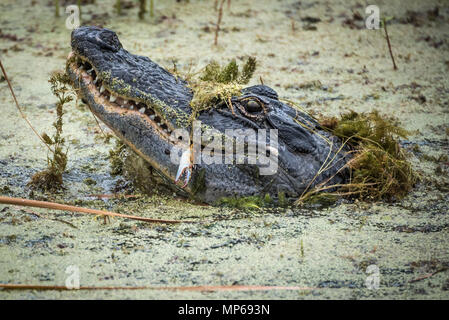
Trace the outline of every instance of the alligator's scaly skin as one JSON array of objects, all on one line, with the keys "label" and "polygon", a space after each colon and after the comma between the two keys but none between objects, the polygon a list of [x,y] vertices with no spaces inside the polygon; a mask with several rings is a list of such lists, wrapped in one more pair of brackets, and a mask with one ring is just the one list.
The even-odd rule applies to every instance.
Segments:
[{"label": "alligator's scaly skin", "polygon": [[[177,79],[171,74],[147,58],[131,54],[123,48],[114,32],[109,30],[95,27],[80,27],[72,32],[72,52],[67,63],[67,70],[80,94],[95,114],[113,130],[120,138],[166,178],[168,183],[174,184],[178,166],[170,161],[170,151],[174,145],[169,136],[173,130],[180,128],[190,129],[190,124],[187,120],[191,113],[190,103],[192,93],[183,80]],[[339,140],[322,129],[316,121],[309,116],[279,101],[277,93],[269,87],[260,85],[243,89],[242,96],[231,98],[234,106],[232,111],[224,104],[205,111],[197,118],[207,127],[222,133],[227,129],[278,129],[278,171],[272,175],[259,175],[259,166],[246,164],[197,164],[193,170],[193,178],[184,190],[202,201],[212,203],[223,197],[256,195],[268,193],[274,197],[283,192],[289,197],[297,197],[303,193],[305,189],[327,180],[327,184],[345,183],[346,172],[340,169],[345,165],[348,157],[342,152],[337,153],[341,146]],[[245,110],[251,110],[249,101],[259,104],[260,110],[257,117],[249,117]],[[317,172],[325,167],[329,168],[317,176]],[[113,102],[109,99],[112,94]],[[88,72],[89,67],[94,69]]]}]

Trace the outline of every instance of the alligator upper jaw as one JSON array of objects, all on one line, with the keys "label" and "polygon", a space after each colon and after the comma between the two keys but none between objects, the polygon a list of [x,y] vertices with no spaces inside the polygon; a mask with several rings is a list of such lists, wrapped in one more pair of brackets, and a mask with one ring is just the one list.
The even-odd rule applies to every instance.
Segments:
[{"label": "alligator upper jaw", "polygon": [[[112,90],[106,88],[95,67],[86,59],[72,52],[68,55],[67,66],[67,71],[73,82],[74,87],[94,114],[98,117],[124,142],[155,169],[162,173],[170,182],[176,185],[176,177],[178,166],[171,162],[169,151],[176,145],[171,135],[173,128],[171,124],[164,122],[163,118],[152,109],[142,102],[114,94]],[[130,132],[127,132],[127,128],[137,129],[138,134]],[[191,188],[188,186],[182,190],[191,194]]]},{"label": "alligator upper jaw", "polygon": [[109,88],[107,82],[102,79],[99,75],[99,71],[95,67],[88,59],[72,51],[68,56],[69,68],[78,75],[78,78],[85,82],[92,94],[97,97],[103,106],[120,114],[132,112],[141,114],[152,127],[154,127],[161,136],[168,140],[172,131],[175,129],[169,121],[165,121],[163,116],[162,116],[150,106],[144,102],[134,98],[120,94]]}]

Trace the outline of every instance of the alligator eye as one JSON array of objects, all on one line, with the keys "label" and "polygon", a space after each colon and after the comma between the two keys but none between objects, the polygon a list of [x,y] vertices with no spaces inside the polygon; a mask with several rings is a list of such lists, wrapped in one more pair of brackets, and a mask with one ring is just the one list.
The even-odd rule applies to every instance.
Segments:
[{"label": "alligator eye", "polygon": [[249,100],[246,105],[246,109],[247,111],[252,113],[256,112],[260,112],[262,109],[262,107],[260,103],[255,100]]}]

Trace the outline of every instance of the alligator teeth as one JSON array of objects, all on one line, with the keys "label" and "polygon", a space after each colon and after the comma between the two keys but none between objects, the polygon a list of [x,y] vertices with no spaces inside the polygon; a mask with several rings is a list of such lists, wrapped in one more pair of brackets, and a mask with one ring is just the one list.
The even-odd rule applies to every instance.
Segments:
[{"label": "alligator teeth", "polygon": [[143,114],[144,112],[145,114],[145,109],[143,106],[140,110],[139,108],[139,112]]},{"label": "alligator teeth", "polygon": [[117,98],[117,97],[111,94],[110,97],[109,101],[111,102],[115,102]]},{"label": "alligator teeth", "polygon": [[151,120],[154,120],[155,119],[155,115],[151,115],[149,116]]},{"label": "alligator teeth", "polygon": [[98,78],[97,78],[93,80],[93,82],[95,85],[98,81]]},{"label": "alligator teeth", "polygon": [[123,105],[126,105],[128,102],[128,100],[123,100]]},{"label": "alligator teeth", "polygon": [[88,72],[86,73],[91,74],[93,70],[93,69],[91,69],[86,71]]},{"label": "alligator teeth", "polygon": [[100,89],[100,93],[103,93],[105,90],[104,86],[102,85]]},{"label": "alligator teeth", "polygon": [[133,110],[134,108],[133,104],[132,106],[131,104],[130,109]]}]

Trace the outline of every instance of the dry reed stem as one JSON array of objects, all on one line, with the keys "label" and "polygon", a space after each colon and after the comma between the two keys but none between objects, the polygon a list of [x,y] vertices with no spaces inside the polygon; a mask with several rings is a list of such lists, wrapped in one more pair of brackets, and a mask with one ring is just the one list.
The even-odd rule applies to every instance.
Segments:
[{"label": "dry reed stem", "polygon": [[388,46],[390,55],[393,63],[394,70],[396,70],[398,69],[396,65],[394,57],[392,51],[390,40],[388,33],[386,24],[386,20],[384,18],[383,23],[384,29]]},{"label": "dry reed stem", "polygon": [[188,223],[193,223],[196,221],[186,220],[173,220],[155,219],[142,217],[123,214],[113,212],[94,209],[85,208],[62,204],[50,202],[33,200],[20,198],[4,197],[0,196],[0,203],[13,205],[42,208],[74,212],[86,214],[100,215],[107,216],[118,217],[135,220],[153,223],[165,223],[169,224]]},{"label": "dry reed stem", "polygon": [[54,152],[44,140],[40,134],[35,130],[31,123],[23,112],[19,105],[11,84],[9,79],[7,76],[6,72],[2,63],[0,59],[0,65],[1,69],[6,81],[7,81],[9,88],[15,102],[15,104],[21,116],[27,123],[32,130],[39,138],[50,151],[50,152]]},{"label": "dry reed stem", "polygon": [[92,286],[81,286],[77,289],[71,289],[66,286],[46,285],[13,284],[0,284],[0,288],[10,290],[54,290],[63,291],[86,290],[154,290],[177,291],[196,291],[203,292],[226,291],[269,291],[280,290],[284,291],[289,290],[294,291],[315,290],[320,288],[310,287],[288,286],[262,286],[252,285],[244,286],[246,285],[212,286],[188,286],[184,287],[180,286],[170,287],[163,287],[141,286],[132,287],[128,286],[100,286],[96,287]]},{"label": "dry reed stem", "polygon": [[223,11],[223,7],[225,0],[221,0],[220,6],[218,12],[218,19],[217,21],[215,34],[214,45],[217,46],[218,42],[218,35],[220,28],[220,24],[222,20]]}]

